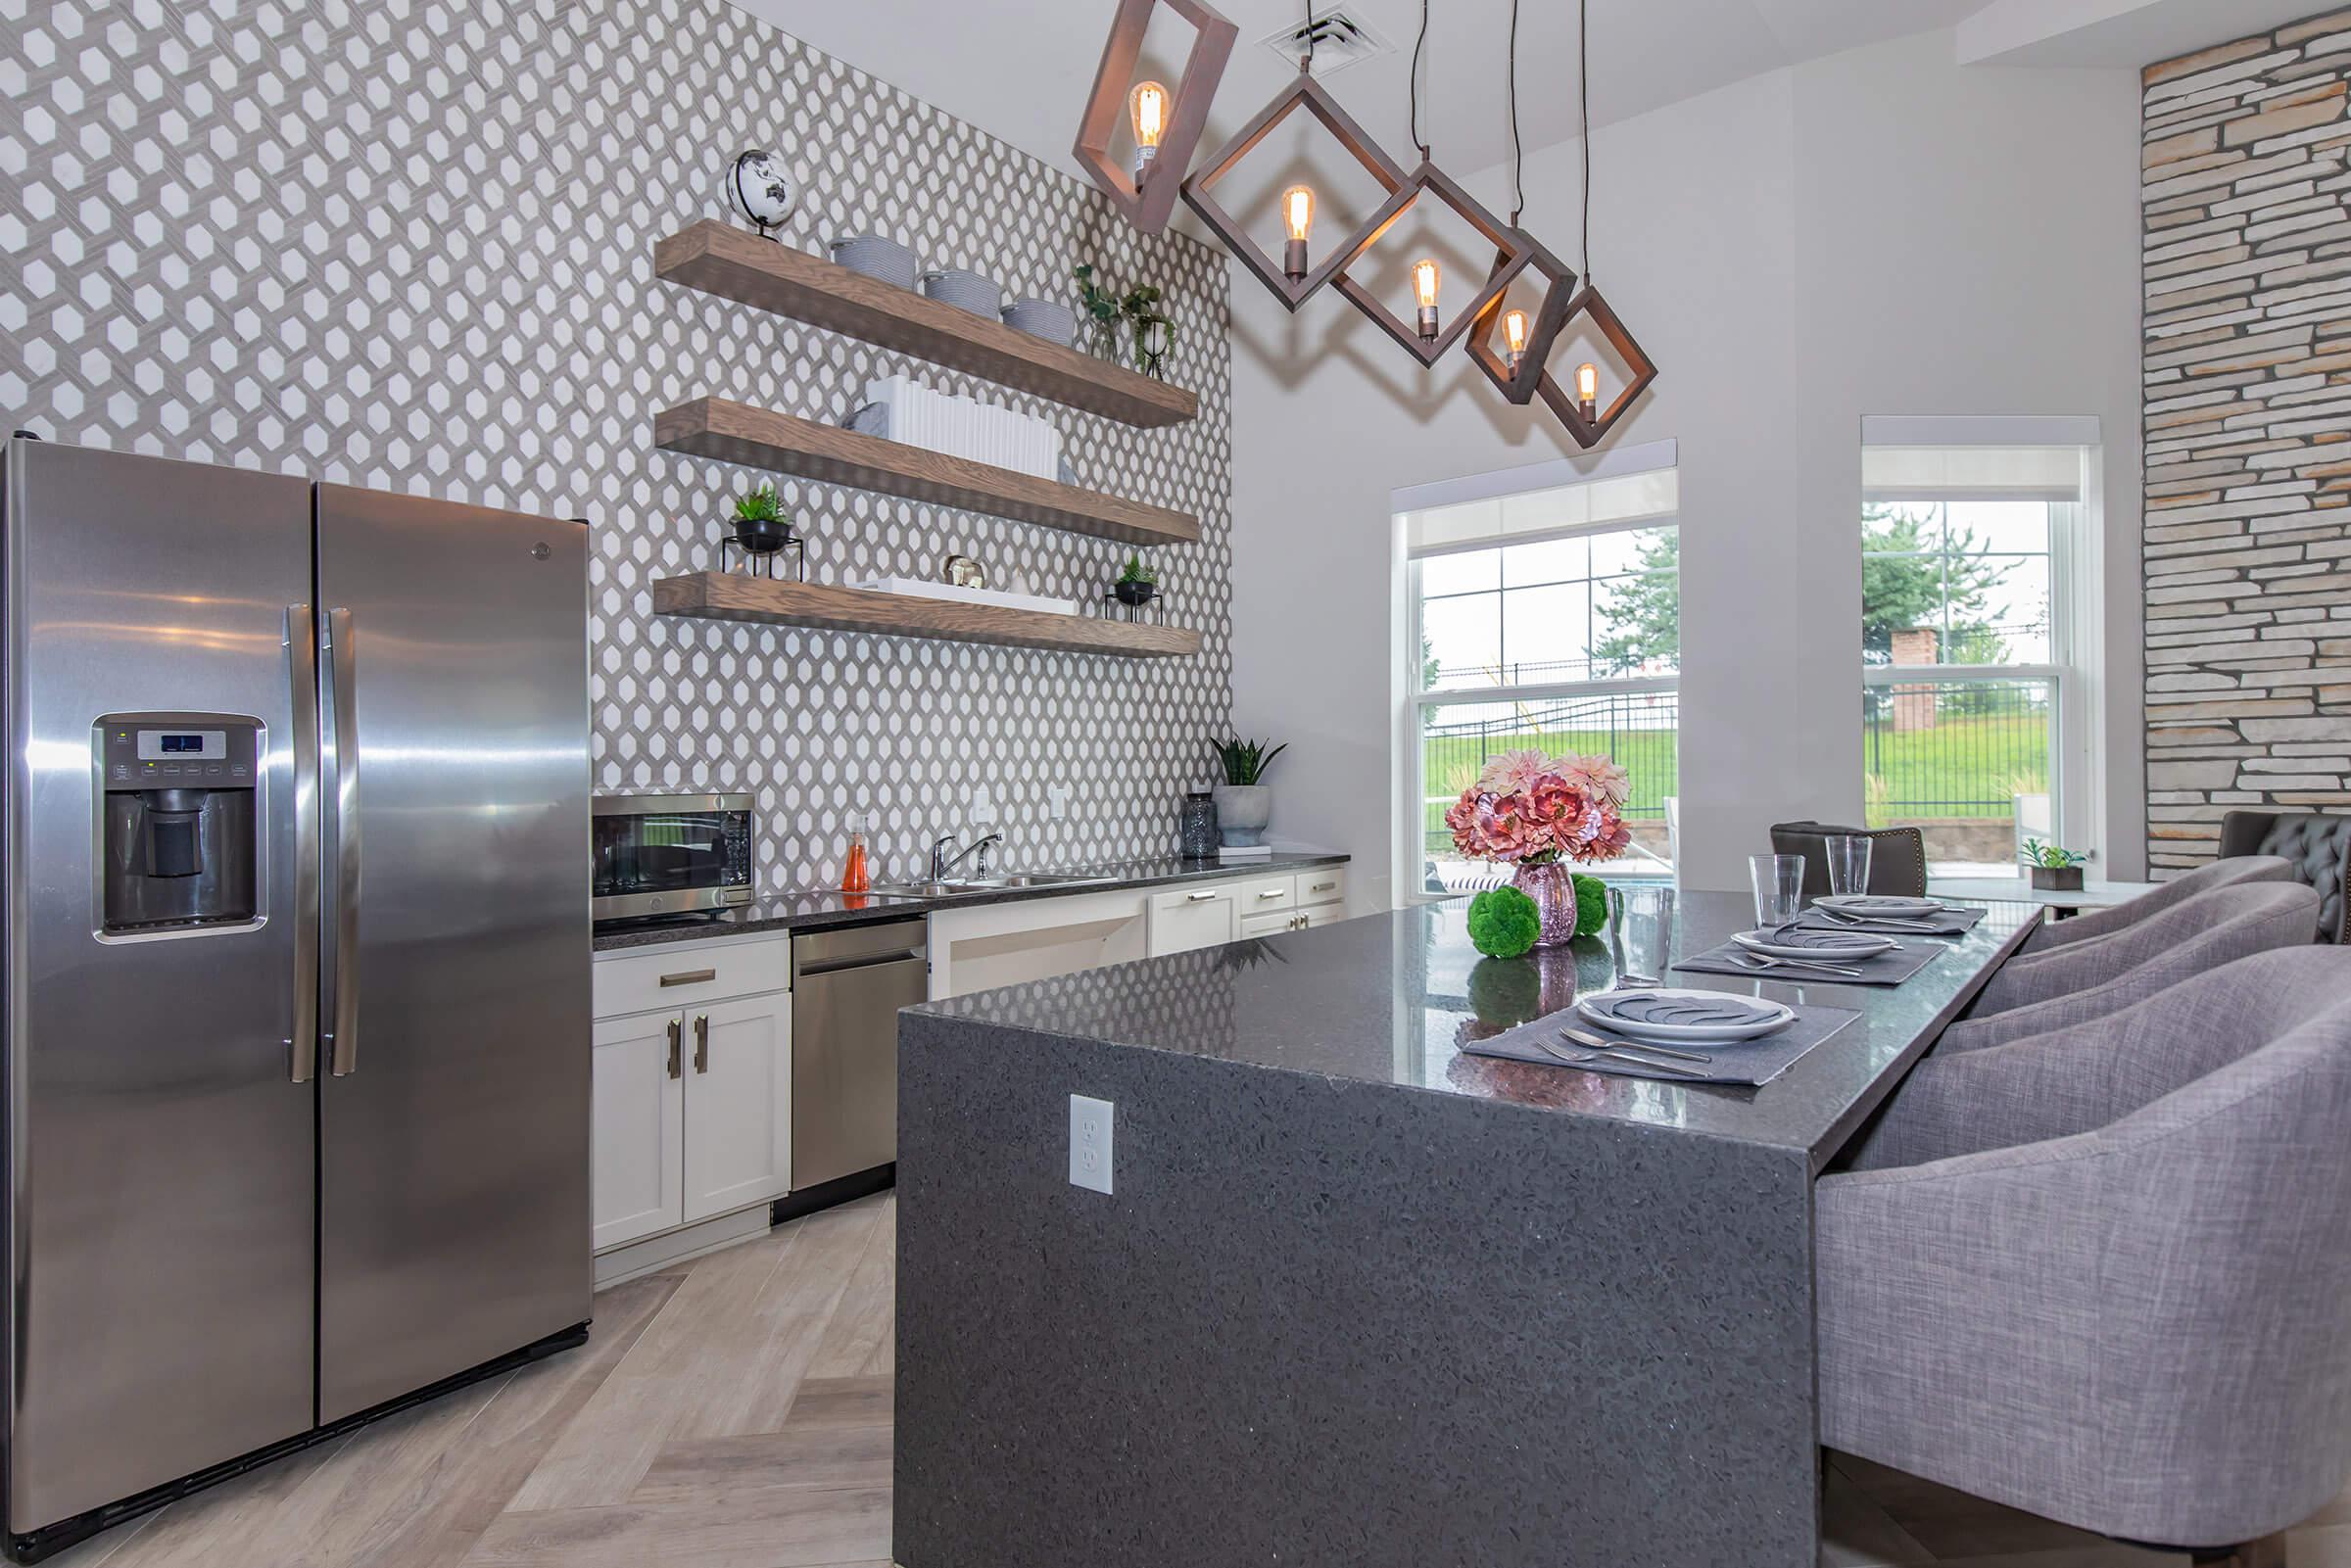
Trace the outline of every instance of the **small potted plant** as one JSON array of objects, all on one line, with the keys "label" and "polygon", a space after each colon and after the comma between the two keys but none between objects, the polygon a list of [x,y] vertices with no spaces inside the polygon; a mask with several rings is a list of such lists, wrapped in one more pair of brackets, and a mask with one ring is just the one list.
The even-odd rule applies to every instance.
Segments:
[{"label": "small potted plant", "polygon": [[793,524],[783,507],[773,482],[767,482],[737,499],[732,526],[734,540],[752,556],[770,554],[784,547],[793,537]]},{"label": "small potted plant", "polygon": [[1158,576],[1156,568],[1141,562],[1138,554],[1131,554],[1113,586],[1114,596],[1123,604],[1135,608],[1146,606],[1156,598],[1158,594]]},{"label": "small potted plant", "polygon": [[1165,357],[1172,346],[1174,323],[1161,308],[1162,290],[1156,286],[1144,285],[1130,290],[1120,305],[1130,325],[1137,368],[1156,379],[1165,379]]},{"label": "small potted plant", "polygon": [[2080,891],[2084,888],[2085,858],[2082,854],[2036,838],[2029,838],[2023,844],[2022,857],[2030,872],[2031,884],[2036,890],[2056,891]]},{"label": "small potted plant", "polygon": [[1118,295],[1095,281],[1095,270],[1091,263],[1080,263],[1074,269],[1074,277],[1078,284],[1082,313],[1090,324],[1092,343],[1098,356],[1111,358],[1119,357],[1119,325],[1124,314],[1123,302]]},{"label": "small potted plant", "polygon": [[1230,849],[1259,845],[1271,819],[1271,790],[1263,783],[1264,774],[1286,746],[1235,739],[1212,743],[1225,781],[1213,788],[1223,845]]}]

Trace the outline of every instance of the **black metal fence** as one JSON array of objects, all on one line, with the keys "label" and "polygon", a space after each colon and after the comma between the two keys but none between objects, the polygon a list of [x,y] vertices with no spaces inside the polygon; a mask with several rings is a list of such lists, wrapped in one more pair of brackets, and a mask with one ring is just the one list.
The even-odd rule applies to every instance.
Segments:
[{"label": "black metal fence", "polygon": [[1678,793],[1678,694],[1670,691],[1570,698],[1424,711],[1423,745],[1424,825],[1430,853],[1451,854],[1453,839],[1443,825],[1444,812],[1495,755],[1520,749],[1607,756],[1629,772],[1632,792],[1624,814],[1629,822],[1663,824],[1665,799]]},{"label": "black metal fence", "polygon": [[2051,685],[2043,680],[1928,681],[1867,687],[1863,693],[1864,761],[1872,819],[1891,821],[2010,817],[2016,794],[2046,793],[2050,779]]}]

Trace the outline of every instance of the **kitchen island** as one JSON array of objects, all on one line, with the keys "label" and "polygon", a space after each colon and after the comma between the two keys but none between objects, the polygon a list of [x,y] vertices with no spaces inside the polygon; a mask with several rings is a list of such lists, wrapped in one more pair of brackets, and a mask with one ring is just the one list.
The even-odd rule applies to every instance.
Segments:
[{"label": "kitchen island", "polygon": [[[1088,973],[909,1010],[901,1018],[895,1559],[907,1568],[1023,1568],[1304,1563],[1726,1564],[1811,1568],[1818,1552],[1810,1183],[2039,916],[2003,905],[1898,988],[1801,986],[1676,974],[1674,983],[1849,1008],[1862,1016],[1762,1089],[1679,1085],[1468,1056],[1461,1046],[1613,981],[1599,943],[1507,965],[1480,964],[1456,902]],[[1071,1095],[1112,1102],[1111,1194],[1071,1184]],[[1745,924],[1746,898],[1690,893],[1682,901],[1676,954],[1711,945]]]}]

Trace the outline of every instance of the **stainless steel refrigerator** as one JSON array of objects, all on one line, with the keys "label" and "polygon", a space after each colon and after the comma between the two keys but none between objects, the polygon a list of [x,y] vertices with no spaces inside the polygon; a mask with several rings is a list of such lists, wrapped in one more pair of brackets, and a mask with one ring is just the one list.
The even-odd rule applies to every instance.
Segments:
[{"label": "stainless steel refrigerator", "polygon": [[5,451],[5,969],[6,1515],[12,1552],[35,1557],[125,1513],[469,1374],[577,1342],[589,1315],[589,762],[584,526],[277,475],[78,449],[17,437]]}]

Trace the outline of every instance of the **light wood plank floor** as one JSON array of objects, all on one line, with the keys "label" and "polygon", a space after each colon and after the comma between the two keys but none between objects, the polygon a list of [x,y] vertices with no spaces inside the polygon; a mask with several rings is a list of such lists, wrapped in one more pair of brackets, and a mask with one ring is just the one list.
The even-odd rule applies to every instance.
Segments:
[{"label": "light wood plank floor", "polygon": [[[888,1568],[894,1200],[886,1194],[778,1228],[765,1238],[602,1293],[590,1345],[290,1458],[97,1538],[52,1560],[68,1568]],[[2168,1568],[2186,1559],[2129,1548],[1840,1455],[1828,1476],[1829,1544],[1821,1561],[1836,1568]],[[2351,1568],[2351,1494],[2290,1539],[2292,1568]]]}]

